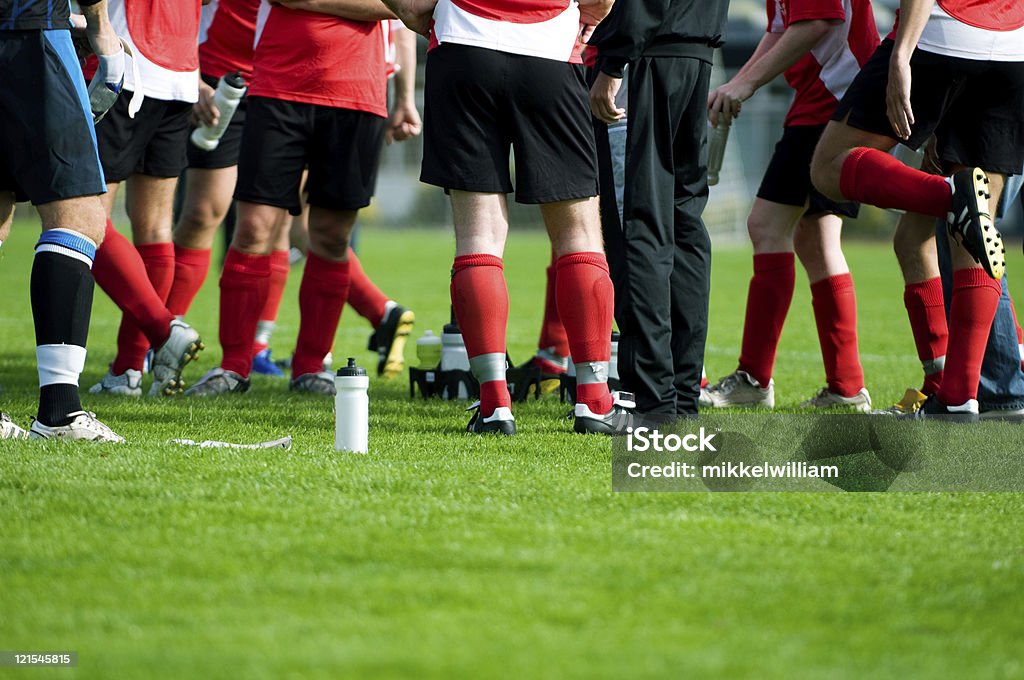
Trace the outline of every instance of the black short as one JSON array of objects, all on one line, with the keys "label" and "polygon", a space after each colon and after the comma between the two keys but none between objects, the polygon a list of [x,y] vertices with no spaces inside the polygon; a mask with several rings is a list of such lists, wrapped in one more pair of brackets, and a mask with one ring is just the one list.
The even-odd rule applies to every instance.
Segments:
[{"label": "black short", "polygon": [[510,193],[513,189],[509,165],[510,148],[515,152],[516,200],[520,203],[541,204],[598,195],[596,151],[583,66],[541,58],[509,54],[488,49],[455,44],[443,44],[429,52],[426,65],[424,150],[421,181],[448,189],[492,193]]},{"label": "black short", "polygon": [[124,90],[112,108],[96,127],[100,158],[108,182],[122,182],[133,173],[162,178],[178,177],[187,165],[186,148],[192,104],[179,101],[166,101],[146,97],[134,118],[129,117],[128,108],[132,93]]},{"label": "black short", "polygon": [[284,208],[294,215],[301,214],[300,190],[303,170],[309,168],[306,184],[309,205],[332,210],[357,210],[367,206],[373,196],[386,124],[385,118],[367,112],[260,97],[250,97],[243,135],[235,197],[238,200]]},{"label": "black short", "polygon": [[[915,119],[910,139],[904,143],[915,151],[933,134],[937,136],[939,153],[946,161],[1006,174],[1020,174],[1024,160],[1024,62],[995,62],[966,59],[937,54],[918,49],[911,58],[912,78],[911,104]],[[837,107],[833,120],[845,121],[852,127],[896,139],[886,115],[886,96],[889,62],[893,47],[892,40],[885,40],[859,72]]]},{"label": "black short", "polygon": [[859,204],[852,202],[835,202],[820,194],[812,185],[810,177],[810,166],[815,148],[826,126],[785,126],[782,138],[778,141],[757,193],[758,198],[785,205],[798,206],[808,206],[805,215],[810,216],[830,213],[855,218],[859,211]]},{"label": "black short", "polygon": [[[187,145],[188,169],[218,169],[230,167],[237,165],[241,146],[242,135],[245,121],[248,97],[243,95],[238,106],[216,148],[210,151],[204,151],[190,142]],[[201,76],[204,82],[214,88],[218,85],[219,79],[205,74]]]},{"label": "black short", "polygon": [[90,107],[81,69],[68,30],[27,30],[23,31],[0,31],[0,143],[0,190],[13,191],[19,201],[28,200],[37,205],[59,200],[105,193],[105,181],[98,157]]}]

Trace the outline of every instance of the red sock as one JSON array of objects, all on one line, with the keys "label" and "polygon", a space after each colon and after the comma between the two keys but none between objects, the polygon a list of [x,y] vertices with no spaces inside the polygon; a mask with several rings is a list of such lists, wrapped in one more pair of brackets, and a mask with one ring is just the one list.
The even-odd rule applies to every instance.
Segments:
[{"label": "red sock", "polygon": [[857,309],[853,278],[848,272],[827,278],[811,285],[812,301],[829,391],[845,397],[851,397],[864,387],[864,376],[859,357],[857,333]]},{"label": "red sock", "polygon": [[568,357],[570,352],[567,335],[558,313],[556,290],[556,283],[557,259],[555,254],[552,250],[552,261],[546,271],[547,279],[544,313],[538,345],[539,349],[552,351],[562,357]]},{"label": "red sock", "polygon": [[[157,295],[165,301],[173,281],[175,268],[174,249],[172,243],[153,243],[136,246],[145,267],[149,279]],[[144,365],[145,355],[150,345],[149,341],[128,315],[123,315],[117,338],[118,351],[111,368],[112,373],[121,376],[128,368],[141,371]]]},{"label": "red sock", "polygon": [[959,406],[971,399],[976,399],[984,354],[1001,293],[1001,284],[988,276],[980,267],[953,271],[953,288],[950,313],[946,368],[938,396],[939,401],[944,405]]},{"label": "red sock", "polygon": [[369,278],[365,273],[354,251],[350,247],[348,254],[351,281],[348,299],[348,304],[361,316],[368,320],[374,328],[378,327],[383,320],[386,305],[389,299]]},{"label": "red sock", "polygon": [[781,332],[793,297],[795,282],[794,254],[790,252],[755,254],[753,258],[754,273],[749,285],[739,369],[748,373],[763,387],[767,387],[771,379]]},{"label": "red sock", "polygon": [[[470,360],[483,355],[494,354],[505,354],[509,301],[508,291],[501,258],[484,254],[456,256],[453,264],[450,294],[456,316]],[[511,401],[504,375],[500,379],[486,380],[486,376],[477,376],[481,381],[480,414],[485,417],[491,416],[497,407],[511,407]]]},{"label": "red sock", "polygon": [[103,243],[97,252],[93,268],[93,274],[96,282],[118,306],[123,312],[129,315],[146,336],[151,346],[158,347],[166,341],[170,332],[170,324],[175,317],[167,308],[162,298],[156,291],[148,276],[145,265],[138,251],[127,239],[116,230],[108,218]]},{"label": "red sock", "polygon": [[944,177],[932,175],[909,167],[885,152],[865,147],[859,147],[851,151],[844,162],[841,170],[840,189],[845,199],[866,203],[882,208],[892,208],[944,218],[952,207],[952,192]]},{"label": "red sock", "polygon": [[936,394],[941,386],[943,374],[941,369],[928,372],[930,367],[934,369],[933,362],[939,359],[944,360],[947,350],[948,330],[942,283],[939,276],[925,281],[906,285],[904,299],[919,358],[926,373],[921,391],[928,395]]},{"label": "red sock", "polygon": [[[289,250],[275,250],[270,257],[270,275],[267,298],[259,317],[259,321],[276,322],[281,302],[290,270]],[[263,343],[253,341],[253,356],[266,349],[267,345]]]},{"label": "red sock", "polygon": [[[556,293],[559,314],[566,331],[573,362],[577,364],[592,362],[609,362],[611,347],[610,342],[614,302],[614,293],[605,254],[593,252],[579,252],[562,256],[557,260]],[[586,384],[578,383],[576,401],[587,405],[594,414],[605,414],[612,408],[613,402],[606,382]]]},{"label": "red sock", "polygon": [[206,279],[210,267],[211,253],[210,249],[192,249],[174,245],[175,264],[173,284],[167,298],[167,307],[176,316],[184,316],[187,312]]},{"label": "red sock", "polygon": [[252,344],[260,311],[263,307],[268,294],[271,271],[271,257],[267,255],[253,255],[229,248],[225,260],[220,280],[220,341],[223,351],[222,368],[248,378],[252,363]]},{"label": "red sock", "polygon": [[320,258],[310,251],[307,257],[299,293],[300,325],[292,369],[293,377],[322,371],[324,357],[331,351],[341,314],[348,295],[350,284],[350,266],[348,262],[336,262]]}]

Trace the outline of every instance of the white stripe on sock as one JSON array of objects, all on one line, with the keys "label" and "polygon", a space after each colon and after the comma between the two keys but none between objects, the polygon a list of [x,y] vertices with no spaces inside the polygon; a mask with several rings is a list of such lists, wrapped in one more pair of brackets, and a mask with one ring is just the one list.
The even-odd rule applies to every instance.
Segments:
[{"label": "white stripe on sock", "polygon": [[470,362],[472,373],[480,384],[497,380],[505,381],[506,377],[506,357],[505,353],[489,353],[470,358]]},{"label": "white stripe on sock", "polygon": [[43,243],[36,246],[35,253],[44,252],[50,252],[66,256],[80,261],[88,265],[91,270],[93,264],[93,260],[87,256],[72,249],[57,244],[47,243]]},{"label": "white stripe on sock", "polygon": [[577,385],[590,384],[607,383],[609,372],[609,362],[584,362],[575,364]]},{"label": "white stripe on sock", "polygon": [[79,384],[79,376],[84,369],[86,358],[86,349],[75,345],[57,344],[37,346],[36,351],[40,387],[55,384]]}]

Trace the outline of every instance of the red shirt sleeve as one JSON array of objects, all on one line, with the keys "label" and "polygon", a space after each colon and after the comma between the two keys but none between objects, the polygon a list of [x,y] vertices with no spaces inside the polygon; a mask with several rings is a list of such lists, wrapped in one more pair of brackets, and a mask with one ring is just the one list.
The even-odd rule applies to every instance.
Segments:
[{"label": "red shirt sleeve", "polygon": [[795,22],[811,20],[838,20],[843,21],[847,20],[843,0],[787,0],[788,10],[786,18],[786,25],[788,26]]}]

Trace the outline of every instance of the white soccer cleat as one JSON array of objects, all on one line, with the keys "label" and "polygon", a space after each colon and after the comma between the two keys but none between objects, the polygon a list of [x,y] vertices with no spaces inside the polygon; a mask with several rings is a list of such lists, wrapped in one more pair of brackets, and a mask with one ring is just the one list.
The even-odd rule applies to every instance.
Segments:
[{"label": "white soccer cleat", "polygon": [[51,427],[43,424],[37,420],[33,422],[30,428],[30,436],[34,439],[61,439],[113,443],[125,443],[125,438],[117,434],[96,418],[94,413],[83,411],[79,411],[68,415],[75,417],[68,425]]},{"label": "white soccer cleat", "polygon": [[850,397],[844,397],[831,391],[826,387],[820,390],[814,397],[801,403],[801,408],[826,408],[851,407],[861,413],[871,413],[872,409],[870,396],[866,388],[861,388],[857,393]]},{"label": "white soccer cleat", "polygon": [[25,439],[29,437],[28,432],[12,421],[8,414],[0,412],[0,439]]},{"label": "white soccer cleat", "polygon": [[89,390],[89,394],[105,394],[138,398],[142,395],[141,383],[142,373],[133,369],[127,369],[124,374],[116,375],[109,370],[99,383],[92,386]]},{"label": "white soccer cleat", "polygon": [[746,372],[741,370],[737,370],[715,383],[701,390],[699,402],[701,407],[710,408],[745,407],[759,407],[774,408],[775,403],[774,386],[774,379],[770,380],[767,387],[762,387],[760,383]]},{"label": "white soccer cleat", "polygon": [[149,392],[149,396],[169,396],[181,393],[183,389],[181,378],[182,371],[189,362],[195,360],[204,346],[197,331],[183,321],[176,319],[170,323],[170,335],[164,344],[155,350],[152,365],[152,372],[154,376],[154,382]]},{"label": "white soccer cleat", "polygon": [[631,393],[618,391],[612,393],[613,404],[611,409],[605,414],[594,414],[586,403],[576,403],[573,410],[574,432],[580,434],[625,435],[634,422],[634,417],[632,411],[635,407],[635,396]]}]

